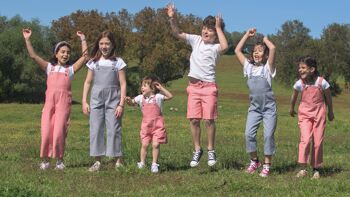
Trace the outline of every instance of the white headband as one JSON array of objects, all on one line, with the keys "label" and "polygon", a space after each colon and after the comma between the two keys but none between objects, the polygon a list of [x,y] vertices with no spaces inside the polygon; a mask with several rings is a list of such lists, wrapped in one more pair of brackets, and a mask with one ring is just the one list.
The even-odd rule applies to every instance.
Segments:
[{"label": "white headband", "polygon": [[58,42],[55,47],[54,50],[54,54],[56,54],[59,47],[60,46],[64,44],[68,45],[70,48],[70,44],[69,43],[65,41],[60,41],[62,42]]}]

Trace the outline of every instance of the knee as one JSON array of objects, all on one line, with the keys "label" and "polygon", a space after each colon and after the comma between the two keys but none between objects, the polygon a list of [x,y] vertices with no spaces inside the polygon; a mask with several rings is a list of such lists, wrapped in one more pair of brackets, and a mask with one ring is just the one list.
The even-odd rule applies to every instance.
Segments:
[{"label": "knee", "polygon": [[147,148],[149,144],[150,143],[144,143],[146,142],[142,143],[141,147],[144,149],[148,149]]},{"label": "knee", "polygon": [[195,126],[199,126],[200,124],[200,120],[198,119],[190,119],[190,121],[191,125]]},{"label": "knee", "polygon": [[153,143],[152,146],[153,149],[158,149],[159,147],[159,143]]},{"label": "knee", "polygon": [[215,121],[213,120],[204,120],[205,125],[208,127],[214,126],[215,125]]}]

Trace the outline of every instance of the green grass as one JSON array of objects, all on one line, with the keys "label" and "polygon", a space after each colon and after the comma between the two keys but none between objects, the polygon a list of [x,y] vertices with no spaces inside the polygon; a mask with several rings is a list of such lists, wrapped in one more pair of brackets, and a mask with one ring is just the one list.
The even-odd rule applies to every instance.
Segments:
[{"label": "green grass", "polygon": [[[291,87],[284,87],[275,82],[273,86],[278,102],[278,124],[275,136],[276,138],[277,151],[273,161],[273,167],[271,176],[264,179],[255,174],[251,176],[243,172],[249,160],[248,156],[245,151],[244,132],[248,104],[248,92],[241,67],[233,56],[224,56],[219,63],[217,70],[217,80],[219,87],[219,118],[217,122],[217,132],[216,147],[218,162],[215,168],[208,168],[205,154],[198,168],[190,169],[189,162],[193,149],[188,121],[185,117],[186,109],[186,97],[185,90],[187,83],[186,78],[172,82],[169,88],[174,94],[174,99],[164,104],[165,118],[169,141],[167,145],[161,146],[160,166],[161,174],[151,174],[148,168],[142,171],[135,168],[139,157],[139,130],[141,118],[141,114],[138,108],[126,107],[123,122],[123,146],[125,157],[125,167],[117,171],[113,168],[113,162],[106,157],[103,161],[103,170],[97,173],[91,173],[87,171],[93,160],[89,156],[89,133],[88,118],[82,114],[80,105],[83,85],[86,70],[83,70],[75,76],[73,87],[74,100],[78,103],[73,105],[65,157],[66,170],[62,172],[53,170],[43,171],[38,170],[40,137],[40,118],[42,105],[24,104],[0,104],[0,196],[219,196],[350,196],[349,172],[350,166],[348,161],[350,145],[348,135],[350,108],[349,93],[344,93],[333,100],[336,118],[334,122],[328,123],[325,135],[324,148],[324,166],[321,180],[296,179],[297,165],[296,161],[298,149],[299,132],[296,118],[289,117],[288,112],[290,95],[292,91]],[[262,157],[262,127],[258,130],[259,156]],[[206,147],[206,133],[202,132],[202,145]],[[170,111],[169,107],[177,107],[178,111]],[[148,167],[150,161],[148,156]]]}]

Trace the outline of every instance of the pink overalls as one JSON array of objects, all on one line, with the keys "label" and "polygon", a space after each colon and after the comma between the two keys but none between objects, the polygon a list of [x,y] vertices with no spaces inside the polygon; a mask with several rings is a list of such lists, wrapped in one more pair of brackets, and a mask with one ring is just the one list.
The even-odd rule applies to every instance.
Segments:
[{"label": "pink overalls", "polygon": [[157,105],[155,96],[154,96],[151,103],[147,103],[144,97],[142,97],[142,109],[143,117],[142,121],[140,134],[141,140],[142,143],[157,142],[161,144],[166,144],[167,142],[167,137],[165,128],[164,123],[164,119],[162,115],[160,107]]},{"label": "pink overalls", "polygon": [[298,111],[298,117],[300,130],[300,134],[299,153],[298,162],[302,164],[306,164],[310,157],[310,142],[313,141],[313,145],[311,155],[311,167],[318,168],[322,164],[323,160],[323,143],[324,133],[326,122],[326,107],[323,95],[323,91],[321,86],[323,78],[320,77],[318,84],[310,86],[306,86],[303,81],[302,84],[303,88],[301,94],[301,99]]},{"label": "pink overalls", "polygon": [[41,120],[41,144],[40,157],[63,158],[64,152],[65,142],[67,126],[67,122],[69,118],[72,98],[71,97],[71,83],[69,77],[68,71],[68,67],[63,69],[65,69],[65,73],[53,72],[55,67],[51,66],[51,71],[48,75],[47,80],[47,87],[44,107]]}]

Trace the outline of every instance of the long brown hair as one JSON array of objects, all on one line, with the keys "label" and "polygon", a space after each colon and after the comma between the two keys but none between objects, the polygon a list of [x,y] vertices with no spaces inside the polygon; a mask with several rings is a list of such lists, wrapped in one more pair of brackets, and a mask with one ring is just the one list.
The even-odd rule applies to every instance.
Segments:
[{"label": "long brown hair", "polygon": [[99,48],[99,43],[101,39],[105,37],[109,39],[111,43],[111,50],[107,58],[107,59],[114,60],[118,57],[116,53],[116,44],[114,36],[112,32],[108,31],[103,31],[99,36],[96,41],[95,40],[94,46],[91,53],[92,60],[95,62],[99,60],[102,55],[102,54]]},{"label": "long brown hair", "polygon": [[255,47],[260,46],[262,46],[264,49],[264,51],[261,63],[265,65],[267,62],[269,54],[269,49],[266,44],[260,41],[258,41],[254,46],[251,51],[249,61],[250,63],[255,65],[257,63],[254,60],[253,54],[254,56],[254,51]]}]

